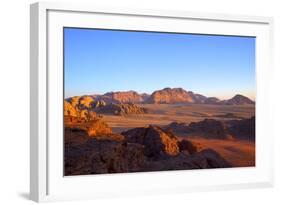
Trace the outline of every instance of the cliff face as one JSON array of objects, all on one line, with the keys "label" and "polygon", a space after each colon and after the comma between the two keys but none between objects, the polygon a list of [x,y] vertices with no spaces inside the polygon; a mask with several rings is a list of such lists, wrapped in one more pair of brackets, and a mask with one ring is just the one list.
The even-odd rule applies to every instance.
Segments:
[{"label": "cliff face", "polygon": [[143,114],[147,112],[148,111],[144,108],[135,104],[131,103],[125,103],[127,104],[120,103],[116,104],[112,103],[110,103],[106,105],[97,109],[96,108],[96,112],[103,114],[123,115],[130,114]]},{"label": "cliff face", "polygon": [[179,152],[178,141],[175,137],[171,136],[160,128],[156,126],[150,126],[146,128],[136,128],[122,133],[126,138],[127,141],[132,143],[136,143],[144,145],[144,153],[147,157],[158,158],[162,156],[163,155],[168,155],[173,156],[178,154]]},{"label": "cliff face", "polygon": [[166,89],[156,91],[152,93],[150,97],[147,99],[146,103],[159,104],[164,104],[183,103],[195,103],[201,101],[200,98],[200,96],[196,96],[193,92],[188,92],[181,88],[164,88]]},{"label": "cliff face", "polygon": [[102,96],[101,95],[101,99],[105,98],[107,99],[111,99],[111,102],[128,103],[142,103],[144,101],[145,95],[138,94],[137,92],[133,91],[125,91],[123,92],[111,92],[107,93]]}]

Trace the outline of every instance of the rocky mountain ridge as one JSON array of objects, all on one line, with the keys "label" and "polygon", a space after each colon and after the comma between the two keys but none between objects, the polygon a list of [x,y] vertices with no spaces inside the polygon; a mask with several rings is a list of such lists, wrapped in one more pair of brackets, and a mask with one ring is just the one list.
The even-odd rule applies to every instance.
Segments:
[{"label": "rocky mountain ridge", "polygon": [[239,105],[252,104],[256,103],[244,95],[238,94],[231,98],[227,100],[221,100],[215,97],[207,97],[201,94],[198,94],[191,91],[187,91],[182,88],[163,88],[165,89],[155,91],[150,95],[146,93],[139,94],[135,91],[127,91],[109,92],[102,95],[94,95],[78,96],[67,98],[66,101],[71,102],[74,106],[74,108],[78,104],[83,107],[88,108],[91,106],[95,105],[95,102],[102,102],[106,104],[110,103],[119,104],[125,104],[129,103],[140,104],[172,104],[183,103],[204,104],[227,105]]}]

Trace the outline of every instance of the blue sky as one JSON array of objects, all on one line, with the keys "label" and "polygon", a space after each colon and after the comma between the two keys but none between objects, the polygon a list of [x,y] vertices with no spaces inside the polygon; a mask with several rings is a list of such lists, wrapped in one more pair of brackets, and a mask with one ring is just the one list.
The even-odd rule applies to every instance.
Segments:
[{"label": "blue sky", "polygon": [[146,32],[121,31],[71,28],[64,28],[65,97],[88,94],[101,94],[112,91],[121,91],[134,90],[140,93],[144,92],[149,93],[167,87],[181,87],[185,89],[211,97],[214,96],[224,99],[229,98],[238,93],[249,97],[255,100],[255,38],[249,37],[202,35]]}]

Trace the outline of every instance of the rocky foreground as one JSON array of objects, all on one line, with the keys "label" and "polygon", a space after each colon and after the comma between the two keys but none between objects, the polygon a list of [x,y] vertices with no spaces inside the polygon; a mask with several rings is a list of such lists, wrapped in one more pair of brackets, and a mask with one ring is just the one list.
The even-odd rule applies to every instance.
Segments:
[{"label": "rocky foreground", "polygon": [[132,129],[120,134],[116,134],[112,133],[111,129],[102,119],[98,118],[87,119],[82,117],[77,117],[65,115],[65,126],[64,135],[65,147],[64,151],[65,175],[78,175],[95,174],[118,173],[130,172],[153,171],[175,170],[198,169],[231,167],[231,164],[224,159],[219,153],[211,149],[202,149],[199,144],[195,144],[188,140],[180,140],[170,131],[165,130],[157,126],[150,126]]}]

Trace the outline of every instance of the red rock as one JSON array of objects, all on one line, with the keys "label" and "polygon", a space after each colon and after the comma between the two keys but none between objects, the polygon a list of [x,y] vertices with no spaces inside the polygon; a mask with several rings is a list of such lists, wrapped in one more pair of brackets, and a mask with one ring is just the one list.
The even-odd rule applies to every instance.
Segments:
[{"label": "red rock", "polygon": [[165,155],[175,156],[175,155],[179,154],[179,148],[177,143],[178,141],[176,137],[174,137],[167,133],[159,127],[155,126],[150,126],[146,128],[136,128],[122,133],[126,138],[127,141],[132,143],[136,143],[144,145],[145,149],[144,153],[148,157],[157,158],[162,156]]},{"label": "red rock", "polygon": [[197,152],[198,151],[197,148],[191,141],[187,140],[182,140],[178,142],[179,149],[181,152],[186,151],[190,154],[193,154]]}]

